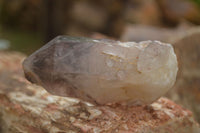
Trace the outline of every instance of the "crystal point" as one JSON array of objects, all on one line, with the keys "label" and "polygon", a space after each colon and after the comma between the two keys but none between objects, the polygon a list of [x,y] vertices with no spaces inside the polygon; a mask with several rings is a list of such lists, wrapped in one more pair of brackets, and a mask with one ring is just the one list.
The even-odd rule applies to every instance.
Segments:
[{"label": "crystal point", "polygon": [[176,56],[174,52],[173,47],[169,44],[162,43],[158,41],[146,41],[138,43],[132,42],[122,42],[103,39],[97,40],[87,38],[83,38],[63,36],[59,36],[48,43],[28,57],[23,63],[24,72],[27,79],[33,83],[41,85],[49,92],[55,95],[73,97],[78,98],[92,103],[103,104],[113,103],[130,104],[138,103],[145,104],[149,104],[151,103],[166,93],[173,85],[176,79],[177,71],[178,69]]}]

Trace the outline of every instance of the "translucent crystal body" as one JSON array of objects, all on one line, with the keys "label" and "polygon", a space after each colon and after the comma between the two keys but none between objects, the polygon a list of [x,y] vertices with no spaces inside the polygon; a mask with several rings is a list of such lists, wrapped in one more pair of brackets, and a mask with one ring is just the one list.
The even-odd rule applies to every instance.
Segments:
[{"label": "translucent crystal body", "polygon": [[176,79],[177,71],[178,69],[176,56],[174,52],[173,47],[169,44],[162,43],[157,41],[146,41],[138,43],[130,42],[123,42],[108,40],[96,40],[87,38],[83,38],[63,36],[59,36],[28,57],[23,63],[25,75],[28,80],[42,86],[49,92],[56,95],[73,97],[94,103],[101,104],[113,103],[130,104],[138,103],[141,104],[147,104],[151,103],[167,92],[173,85]]}]

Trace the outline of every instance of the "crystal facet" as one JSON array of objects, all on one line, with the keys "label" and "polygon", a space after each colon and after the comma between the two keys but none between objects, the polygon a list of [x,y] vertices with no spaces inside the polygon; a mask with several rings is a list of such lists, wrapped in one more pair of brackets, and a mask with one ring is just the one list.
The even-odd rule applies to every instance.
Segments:
[{"label": "crystal facet", "polygon": [[175,82],[178,68],[177,65],[177,59],[172,46],[169,44],[162,43],[158,41],[144,41],[139,43],[131,42],[122,42],[104,39],[98,40],[83,38],[63,36],[59,36],[51,41],[31,55],[23,62],[23,66],[26,78],[33,83],[41,85],[49,92],[56,95],[74,97],[90,102],[100,104],[116,103],[125,104],[132,104],[136,103],[143,104],[149,104],[151,103],[163,95],[172,87]]}]

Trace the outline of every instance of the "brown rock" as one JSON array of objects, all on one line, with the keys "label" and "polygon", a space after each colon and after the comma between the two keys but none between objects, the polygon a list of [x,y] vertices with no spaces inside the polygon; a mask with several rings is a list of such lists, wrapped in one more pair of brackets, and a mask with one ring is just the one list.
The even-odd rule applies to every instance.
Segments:
[{"label": "brown rock", "polygon": [[108,106],[92,106],[91,104],[82,102],[76,99],[67,98],[50,95],[42,88],[28,83],[23,76],[20,63],[23,59],[23,55],[16,53],[8,53],[0,52],[1,57],[5,56],[0,61],[0,117],[0,122],[1,124],[0,131],[4,133],[10,132],[13,133],[21,132],[23,133],[27,132],[32,133],[44,133],[48,132],[52,133],[65,132],[67,133],[72,132],[94,132],[96,133],[101,132],[142,133],[162,133],[166,132],[181,133],[199,133],[199,127],[192,117],[192,113],[169,100],[165,98],[162,98],[149,106],[122,107],[118,105]]},{"label": "brown rock", "polygon": [[186,20],[197,23],[200,23],[200,14],[199,16],[200,11],[196,4],[189,0],[157,0],[158,4],[163,15],[164,20],[168,22],[168,23],[175,24],[179,23],[182,19],[186,19]]},{"label": "brown rock", "polygon": [[124,12],[125,19],[127,22],[136,23],[144,24],[149,25],[157,25],[161,23],[161,15],[162,15],[156,2],[154,1],[156,0],[147,0],[149,1],[143,0],[130,0],[130,1],[126,3],[126,7],[124,11],[125,13]]},{"label": "brown rock", "polygon": [[168,28],[157,27],[153,26],[142,25],[136,24],[137,25],[129,24],[125,27],[123,32],[121,36],[121,40],[126,41],[134,41],[138,42],[146,40],[157,40],[168,43],[171,43],[179,37],[184,35],[187,34],[186,31],[192,29],[190,28],[195,27],[191,24],[183,21],[178,27],[172,29]]},{"label": "brown rock", "polygon": [[106,23],[106,22],[108,15],[105,10],[104,11],[102,7],[95,5],[97,4],[92,4],[88,2],[84,2],[81,1],[74,3],[74,5],[71,12],[71,17],[73,18],[73,22],[77,24],[79,24],[88,28],[88,29],[97,30],[103,29]]},{"label": "brown rock", "polygon": [[200,114],[199,116],[200,110],[200,61],[199,63],[200,57],[200,43],[199,45],[200,39],[200,27],[196,27],[190,30],[189,30],[179,37],[177,35],[177,39],[173,40],[173,44],[175,48],[175,52],[177,53],[179,61],[179,73],[177,79],[177,81],[173,89],[169,92],[168,97],[175,101],[176,102],[190,109],[194,114],[194,115],[198,122],[200,122]]},{"label": "brown rock", "polygon": [[133,41],[138,42],[146,40],[158,40],[163,42],[167,42],[168,38],[169,39],[173,32],[172,30],[164,28],[160,28],[152,26],[140,25],[130,25],[130,24],[126,26],[123,33],[122,32],[121,40],[126,41]]}]

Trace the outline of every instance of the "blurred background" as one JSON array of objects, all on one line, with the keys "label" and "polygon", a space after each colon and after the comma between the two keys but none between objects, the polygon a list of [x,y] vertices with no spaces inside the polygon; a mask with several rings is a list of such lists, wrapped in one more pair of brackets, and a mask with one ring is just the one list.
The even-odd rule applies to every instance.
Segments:
[{"label": "blurred background", "polygon": [[196,119],[200,122],[200,27],[200,0],[0,0],[0,49],[4,50],[8,49],[22,52],[28,55],[58,35],[63,34],[73,36],[82,36],[96,38],[110,38],[125,41],[159,40],[174,45],[179,62],[179,72],[177,81],[174,87],[166,96],[181,105],[189,109],[193,112]]},{"label": "blurred background", "polygon": [[[55,0],[0,0],[0,37],[4,42],[1,43],[10,43],[10,49],[16,50],[27,53],[29,54],[56,36],[61,34],[65,34],[75,36],[99,37],[108,36],[119,40],[125,33],[129,24],[136,24],[169,28],[174,28],[185,22],[189,25],[196,25],[200,24],[200,0],[129,0]],[[10,42],[5,42],[6,39]]]}]

